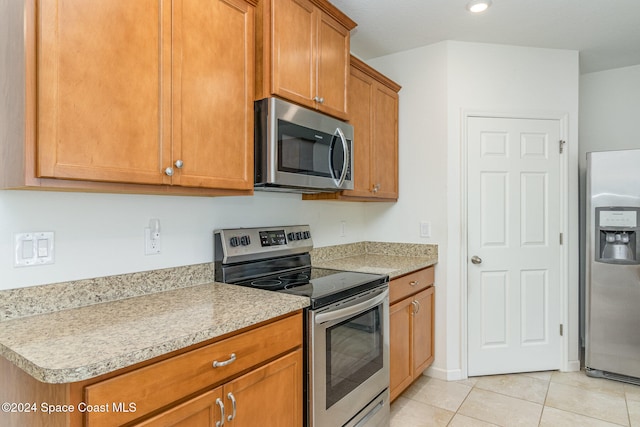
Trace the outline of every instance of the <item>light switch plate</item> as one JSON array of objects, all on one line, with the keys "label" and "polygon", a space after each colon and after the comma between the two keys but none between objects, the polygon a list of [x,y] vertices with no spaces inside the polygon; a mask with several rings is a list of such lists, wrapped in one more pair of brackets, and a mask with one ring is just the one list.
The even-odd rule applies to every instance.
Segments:
[{"label": "light switch plate", "polygon": [[39,265],[53,264],[55,260],[54,255],[54,232],[29,232],[25,233],[14,233],[14,266],[19,267],[25,267]]},{"label": "light switch plate", "polygon": [[425,238],[431,237],[431,226],[430,222],[425,221],[421,221],[420,224],[420,237],[427,237]]}]

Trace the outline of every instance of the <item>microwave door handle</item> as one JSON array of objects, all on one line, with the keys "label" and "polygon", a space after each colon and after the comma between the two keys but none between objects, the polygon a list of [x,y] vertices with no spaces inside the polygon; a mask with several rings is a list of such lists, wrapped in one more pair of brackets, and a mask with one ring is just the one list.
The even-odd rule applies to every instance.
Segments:
[{"label": "microwave door handle", "polygon": [[380,295],[360,303],[348,307],[327,312],[318,314],[315,317],[315,323],[318,324],[350,317],[361,312],[363,312],[378,305],[385,300],[388,296],[389,291],[386,288]]},{"label": "microwave door handle", "polygon": [[343,148],[344,155],[342,172],[340,177],[337,181],[334,177],[333,180],[335,184],[339,189],[343,184],[346,178],[347,174],[347,167],[349,163],[349,158],[350,154],[348,149],[348,145],[346,141],[346,138],[342,130],[338,127],[334,135],[337,133],[341,141]]}]

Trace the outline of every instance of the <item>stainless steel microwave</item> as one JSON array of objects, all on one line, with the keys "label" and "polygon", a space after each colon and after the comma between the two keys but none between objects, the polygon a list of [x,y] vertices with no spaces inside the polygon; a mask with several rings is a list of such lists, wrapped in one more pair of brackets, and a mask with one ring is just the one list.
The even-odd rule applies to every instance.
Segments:
[{"label": "stainless steel microwave", "polygon": [[350,124],[306,108],[273,97],[255,101],[255,190],[261,190],[306,193],[326,192],[353,189],[353,128]]}]

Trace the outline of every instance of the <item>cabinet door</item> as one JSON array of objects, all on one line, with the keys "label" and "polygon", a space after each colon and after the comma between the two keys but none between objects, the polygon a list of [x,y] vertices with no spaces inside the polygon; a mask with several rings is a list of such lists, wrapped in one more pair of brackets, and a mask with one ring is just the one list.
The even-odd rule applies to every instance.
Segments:
[{"label": "cabinet door", "polygon": [[115,0],[59,0],[38,2],[38,47],[37,176],[44,177],[139,183],[161,183],[163,179],[159,154],[165,134],[161,117],[162,95],[170,72],[160,58],[169,58],[171,7],[158,0],[121,1]]},{"label": "cabinet door", "polygon": [[349,95],[348,93],[350,121],[354,128],[353,152],[354,160],[354,168],[353,172],[354,182],[354,189],[343,191],[344,196],[365,197],[371,197],[371,143],[371,128],[373,83],[367,75],[355,68],[351,68],[350,76]]},{"label": "cabinet door", "polygon": [[433,318],[434,296],[434,287],[431,287],[415,295],[412,299],[417,303],[414,312],[413,319],[413,361],[412,365],[414,379],[421,374],[432,362],[434,357],[433,348]]},{"label": "cabinet door", "polygon": [[411,356],[412,348],[411,313],[413,309],[412,301],[414,300],[410,297],[390,306],[390,318],[389,322],[390,326],[390,390],[391,400],[394,400],[412,381],[412,361]]},{"label": "cabinet door", "polygon": [[194,398],[174,407],[140,423],[133,424],[136,427],[212,427],[216,426],[216,422],[220,421],[222,417],[221,405],[223,405],[222,392],[222,387],[203,393]]},{"label": "cabinet door", "polygon": [[315,85],[316,85],[317,15],[314,5],[307,0],[271,0],[272,4],[272,68],[271,73],[273,93],[282,97],[309,107],[314,107]]},{"label": "cabinet door", "polygon": [[[302,350],[298,350],[249,373],[224,386],[225,410],[226,414],[231,417],[232,425],[239,427],[298,427],[303,425],[302,386],[303,381],[302,372]],[[235,399],[236,410],[234,414],[232,399]]]},{"label": "cabinet door", "polygon": [[372,184],[377,190],[374,195],[379,198],[392,199],[398,199],[398,94],[394,91],[379,84],[374,87],[374,96],[372,142],[372,155],[373,171]]},{"label": "cabinet door", "polygon": [[[253,110],[254,88],[254,8],[241,0],[174,0],[173,41],[173,93],[172,102],[173,132],[173,157],[164,159],[164,166],[174,166],[173,184],[184,186],[229,189],[251,189],[253,185]],[[183,167],[175,168],[176,161],[181,161]]]},{"label": "cabinet door", "polygon": [[319,11],[320,18],[319,20],[318,41],[317,72],[316,92],[314,95],[322,100],[315,105],[319,110],[329,114],[343,119],[347,118],[347,82],[349,78],[349,58],[350,44],[349,31],[337,21],[328,15]]}]

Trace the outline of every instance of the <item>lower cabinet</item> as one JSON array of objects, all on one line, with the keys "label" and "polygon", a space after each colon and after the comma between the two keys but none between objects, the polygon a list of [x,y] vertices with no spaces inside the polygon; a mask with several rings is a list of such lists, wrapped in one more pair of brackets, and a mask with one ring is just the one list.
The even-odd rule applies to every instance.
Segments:
[{"label": "lower cabinet", "polygon": [[0,387],[0,398],[4,401],[47,403],[54,410],[50,413],[37,411],[14,413],[0,412],[0,425],[40,427],[174,426],[195,427],[231,426],[298,427],[303,425],[303,320],[301,310],[287,316],[240,332],[222,339],[218,338],[95,378],[73,383],[49,384],[40,382],[4,358],[0,357],[0,378],[12,385],[11,389]]},{"label": "lower cabinet", "polygon": [[201,394],[183,403],[165,411],[149,419],[133,425],[146,427],[193,426],[213,426],[226,424],[234,426],[271,426],[294,427],[302,425],[302,400],[299,392],[302,382],[302,349],[289,354],[215,389]]},{"label": "lower cabinet", "polygon": [[392,280],[390,284],[390,386],[391,401],[399,395],[433,362],[434,356],[433,336],[435,291],[433,279],[434,275],[433,266],[396,279]]},{"label": "lower cabinet", "polygon": [[146,426],[183,426],[203,427],[219,425],[244,426],[296,426],[301,424],[303,414],[302,401],[302,317],[298,314],[129,372],[84,387],[84,400],[88,405],[97,407],[105,402],[123,402],[124,408],[129,403],[135,403],[135,411],[99,412],[86,413],[85,424],[91,427],[127,424],[134,421],[133,425]]}]

